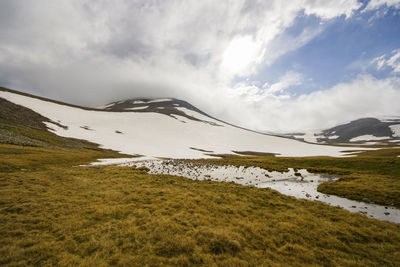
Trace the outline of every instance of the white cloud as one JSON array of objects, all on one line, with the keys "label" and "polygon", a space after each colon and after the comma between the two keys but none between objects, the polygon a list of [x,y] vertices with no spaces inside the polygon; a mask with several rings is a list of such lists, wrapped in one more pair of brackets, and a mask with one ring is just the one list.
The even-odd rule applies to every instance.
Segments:
[{"label": "white cloud", "polygon": [[373,59],[370,63],[374,65],[376,65],[377,70],[380,70],[385,66],[386,62],[385,55],[383,55],[378,57],[377,57]]},{"label": "white cloud", "polygon": [[270,85],[267,83],[263,85],[264,93],[263,95],[278,95],[279,93],[283,93],[286,90],[292,86],[299,85],[302,83],[303,79],[302,75],[299,73],[291,71],[288,72],[282,76],[279,81],[275,83]]},{"label": "white cloud", "polygon": [[262,57],[262,54],[260,54],[261,46],[261,42],[255,42],[251,36],[242,36],[240,37],[235,37],[230,43],[224,52],[222,56],[222,62],[221,67],[223,71],[226,71],[230,74],[241,76],[245,76],[252,72],[249,68],[250,63],[259,63]]},{"label": "white cloud", "polygon": [[380,70],[387,67],[391,68],[393,73],[400,73],[400,49],[396,49],[391,52],[391,53],[387,55],[387,54],[382,55],[371,60],[370,64],[375,65],[376,65],[377,70]]},{"label": "white cloud", "polygon": [[[297,97],[284,98],[276,98],[272,96],[265,96],[260,98],[257,88],[253,88],[239,97],[246,97],[246,106],[238,106],[236,114],[243,113],[248,117],[243,117],[239,124],[254,129],[271,131],[290,132],[308,129],[322,129],[357,118],[372,116],[393,115],[400,114],[400,107],[399,103],[400,95],[400,78],[395,77],[379,80],[369,75],[361,75],[351,82],[339,84],[327,90],[321,91],[316,91],[309,94],[304,94]],[[250,114],[262,114],[259,116],[253,116]],[[241,101],[237,98],[230,101]],[[230,116],[225,119],[234,120]]]},{"label": "white cloud", "polygon": [[400,73],[400,49],[399,49],[392,51],[392,55],[387,61],[387,65],[393,68],[393,72]]},{"label": "white cloud", "polygon": [[[70,1],[44,0],[39,4],[33,1],[11,0],[2,0],[0,6],[0,78],[11,86],[28,89],[48,91],[55,96],[62,94],[70,101],[74,101],[74,89],[68,97],[68,92],[53,92],[66,90],[60,71],[70,76],[66,83],[75,86],[77,91],[101,91],[99,95],[106,95],[102,88],[112,87],[117,91],[116,85],[123,83],[136,89],[138,94],[147,94],[148,92],[137,87],[144,84],[146,88],[155,88],[164,82],[159,79],[167,77],[166,88],[160,87],[166,94],[176,90],[191,91],[191,87],[197,88],[190,95],[198,93],[199,80],[186,78],[205,78],[204,89],[225,86],[236,76],[245,76],[255,73],[262,62],[270,64],[280,56],[303,45],[316,36],[321,30],[306,30],[298,36],[292,37],[292,42],[276,42],[277,37],[281,36],[294,22],[297,16],[302,13],[328,19],[341,15],[350,16],[360,5],[356,0],[334,1],[297,0],[287,4],[278,0],[262,1],[255,0],[221,1],[135,1],[117,0],[112,2],[89,0],[85,1],[75,0]],[[57,75],[58,83],[46,81],[50,75]],[[183,82],[178,79],[174,80],[177,76],[184,77]],[[88,100],[79,96],[78,101]],[[76,82],[71,80],[76,73]],[[89,76],[81,81],[82,76]]]},{"label": "white cloud", "polygon": [[364,9],[363,11],[369,11],[373,10],[378,9],[383,6],[389,7],[400,8],[400,0],[371,0]]},{"label": "white cloud", "polygon": [[303,76],[299,73],[292,71],[287,71],[277,82],[271,84],[265,83],[261,88],[255,84],[247,84],[243,82],[235,85],[235,87],[230,89],[229,100],[245,102],[250,108],[255,107],[259,108],[263,106],[265,102],[271,99],[278,101],[291,98],[291,95],[289,91],[292,86],[300,85],[303,80]]},{"label": "white cloud", "polygon": [[324,19],[331,19],[337,16],[344,14],[348,18],[352,16],[355,10],[359,9],[362,5],[360,2],[356,1],[339,0],[335,1],[316,0],[312,1],[305,1],[304,6],[305,4],[305,14],[309,15],[314,14]]},{"label": "white cloud", "polygon": [[[271,64],[280,57],[306,44],[324,30],[323,25],[309,26],[298,34],[291,35],[286,32],[295,22],[299,15],[314,16],[324,21],[340,16],[350,17],[362,5],[356,0],[294,0],[289,3],[278,0],[196,1],[181,1],[177,0],[161,1],[145,0],[139,1],[117,0],[113,1],[81,0],[62,1],[58,0],[25,1],[19,0],[2,0],[0,4],[0,81],[12,88],[80,104],[99,105],[119,98],[140,96],[181,98],[193,103],[209,113],[232,122],[259,129],[289,129],[322,126],[353,116],[358,116],[380,111],[391,113],[397,110],[392,104],[398,93],[389,80],[379,81],[366,75],[349,84],[343,84],[329,90],[296,97],[291,93],[290,88],[300,84],[304,78],[299,73],[289,72],[275,83],[262,86],[235,82],[238,76],[244,79],[258,71],[261,66]],[[387,100],[389,104],[383,105],[382,100]]]}]

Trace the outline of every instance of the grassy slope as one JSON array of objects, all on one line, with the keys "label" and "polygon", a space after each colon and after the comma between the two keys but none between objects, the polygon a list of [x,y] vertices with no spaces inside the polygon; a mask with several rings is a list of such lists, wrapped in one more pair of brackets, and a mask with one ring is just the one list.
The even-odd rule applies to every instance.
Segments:
[{"label": "grassy slope", "polygon": [[[317,202],[311,202],[283,196],[271,190],[250,188],[232,184],[212,182],[196,182],[179,177],[150,175],[127,168],[111,167],[84,168],[77,165],[91,162],[98,158],[121,157],[119,153],[99,149],[97,145],[81,140],[60,137],[48,132],[42,121],[48,120],[27,109],[0,99],[0,144],[0,156],[0,265],[110,265],[191,265],[195,264],[236,266],[257,265],[396,265],[400,260],[400,226],[374,220]],[[392,156],[400,151],[386,151],[386,155],[369,153],[358,159],[296,158],[253,157],[224,159],[217,162],[259,166],[282,171],[288,167],[307,168],[315,171],[345,174],[352,187],[342,182],[335,189],[336,183],[329,184],[336,194],[342,190],[349,195],[364,185],[376,195],[376,185],[382,185],[383,202],[398,195],[398,160]],[[361,197],[370,196],[365,190]]]},{"label": "grassy slope", "polygon": [[[99,150],[98,145],[83,140],[61,137],[49,132],[46,126],[43,122],[51,122],[50,120],[27,108],[12,103],[4,99],[0,98],[0,143],[19,145],[26,146],[67,148],[92,149]],[[52,122],[57,124],[57,122]]]},{"label": "grassy slope", "polygon": [[307,265],[334,265],[395,266],[400,260],[400,225],[375,220],[316,202],[294,199],[271,190],[246,187],[230,183],[200,182],[178,177],[162,175],[151,175],[125,167],[72,167],[102,157],[109,157],[111,152],[88,150],[59,150],[8,145],[0,145],[0,265],[104,265],[192,265],[197,264],[227,266],[268,265],[296,266]]},{"label": "grassy slope", "polygon": [[203,161],[224,165],[229,164],[240,166],[256,166],[271,170],[285,171],[289,168],[307,169],[312,172],[321,173],[337,174],[341,175],[341,179],[332,183],[324,183],[319,186],[318,190],[324,193],[332,194],[360,201],[366,198],[373,202],[384,205],[392,205],[400,208],[400,159],[396,156],[400,154],[400,149],[384,149],[384,150],[365,152],[356,157],[350,158],[310,157],[301,158],[269,157],[226,157],[222,159],[208,160]]}]

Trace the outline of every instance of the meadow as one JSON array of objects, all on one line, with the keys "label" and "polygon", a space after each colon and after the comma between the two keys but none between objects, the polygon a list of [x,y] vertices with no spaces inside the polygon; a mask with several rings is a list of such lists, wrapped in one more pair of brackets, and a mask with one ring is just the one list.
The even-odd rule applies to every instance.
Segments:
[{"label": "meadow", "polygon": [[398,156],[400,153],[400,148],[387,148],[374,151],[369,151],[358,153],[354,157],[344,158],[322,157],[278,157],[266,156],[262,157],[256,156],[229,156],[225,155],[222,159],[212,159],[202,160],[202,162],[223,165],[246,166],[255,166],[272,171],[286,171],[290,168],[299,169],[306,169],[310,172],[340,175],[341,178],[337,181],[330,183],[323,183],[317,188],[320,192],[339,196],[354,200],[393,206],[400,208],[400,159]]},{"label": "meadow", "polygon": [[[21,146],[2,144],[0,150],[0,265],[17,266],[33,265],[38,266],[62,265],[73,266],[138,266],[160,266],[164,265],[185,266],[195,265],[216,266],[396,266],[400,260],[400,225],[376,220],[317,202],[297,199],[282,195],[272,190],[208,181],[193,181],[182,177],[163,175],[149,175],[146,171],[128,167],[105,166],[101,167],[78,167],[100,158],[121,157],[117,152],[83,148],[54,147],[50,148]],[[249,158],[220,159],[221,164],[226,162],[253,165],[278,162],[282,159],[270,157]],[[301,163],[320,172],[325,165],[322,161],[320,168],[311,159],[283,159],[275,168],[296,163],[300,169]],[[338,163],[326,169],[339,173],[346,168]]]}]

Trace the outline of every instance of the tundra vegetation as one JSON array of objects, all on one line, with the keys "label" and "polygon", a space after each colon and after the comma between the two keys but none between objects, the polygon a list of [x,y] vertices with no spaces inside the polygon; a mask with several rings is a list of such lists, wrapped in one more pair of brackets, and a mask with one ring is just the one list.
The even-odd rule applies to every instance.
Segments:
[{"label": "tundra vegetation", "polygon": [[207,181],[197,181],[175,176],[146,174],[146,170],[137,170],[133,168],[109,166],[97,167],[78,167],[79,164],[86,164],[99,158],[120,156],[115,152],[88,149],[46,148],[27,147],[2,144],[0,148],[0,221],[0,264],[15,266],[30,265],[163,265],[221,265],[230,266],[263,265],[365,265],[369,266],[396,265],[400,259],[400,225],[376,220],[317,202],[297,199],[282,195],[272,190],[241,186],[236,184]]},{"label": "tundra vegetation", "polygon": [[334,182],[328,183],[322,183],[317,190],[323,193],[335,195],[355,200],[393,206],[400,208],[400,157],[400,148],[387,148],[374,151],[367,151],[355,154],[355,157],[345,158],[321,157],[254,157],[232,156],[226,155],[221,159],[211,159],[201,160],[202,162],[223,165],[246,166],[254,166],[266,169],[272,171],[286,171],[290,168],[299,169],[306,169],[310,172],[340,175],[340,179]]},{"label": "tundra vegetation", "polygon": [[[286,196],[272,190],[210,181],[196,181],[176,176],[147,174],[146,169],[112,166],[84,167],[78,165],[87,164],[101,158],[126,157],[113,151],[99,149],[96,145],[80,140],[62,138],[46,131],[42,124],[28,125],[26,121],[16,117],[13,121],[0,115],[0,223],[0,265],[21,266],[71,265],[94,266],[118,265],[123,266],[198,265],[213,266],[305,266],[313,265],[360,266],[396,266],[400,261],[400,225],[372,219],[315,201],[301,200]],[[392,203],[398,207],[399,181],[399,149],[365,153],[355,158],[284,158],[266,157],[227,157],[210,161],[216,164],[230,164],[261,167],[272,170],[284,170],[290,167],[307,169],[311,171],[338,174],[342,175],[342,181],[320,186],[322,191],[354,198],[367,198],[378,203]],[[31,116],[30,124],[36,119]]]}]

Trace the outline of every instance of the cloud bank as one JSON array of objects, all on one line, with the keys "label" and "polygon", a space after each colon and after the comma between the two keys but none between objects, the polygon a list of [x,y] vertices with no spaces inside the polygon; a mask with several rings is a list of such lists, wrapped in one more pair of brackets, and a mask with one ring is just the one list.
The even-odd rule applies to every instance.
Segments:
[{"label": "cloud bank", "polygon": [[[279,97],[287,95],[284,90],[279,90],[277,96],[270,90],[265,90],[253,87],[242,90],[241,98],[247,101],[246,107],[242,108],[239,113],[248,112],[239,123],[242,125],[250,125],[253,129],[262,130],[259,125],[259,118],[253,116],[250,114],[265,114],[269,117],[278,118],[273,120],[265,119],[266,123],[263,127],[268,126],[269,129],[277,129],[281,131],[294,132],[300,129],[318,129],[316,126],[323,129],[339,123],[363,117],[374,116],[396,115],[400,114],[400,107],[399,103],[400,95],[400,78],[393,77],[387,79],[379,80],[369,75],[361,75],[351,82],[339,84],[328,90],[317,91],[297,97]],[[282,86],[280,81],[277,86]],[[292,124],[287,123],[289,120]],[[269,87],[274,87],[275,84]]]},{"label": "cloud bank", "polygon": [[[399,82],[396,76],[380,81],[368,75],[360,76],[350,83],[337,85],[333,88],[302,95],[292,94],[290,86],[301,85],[304,80],[302,74],[290,70],[276,82],[257,86],[249,79],[263,67],[272,64],[283,55],[304,45],[324,31],[324,23],[341,16],[349,19],[364,6],[356,0],[327,1],[323,0],[296,0],[286,4],[279,0],[261,1],[254,0],[222,1],[157,1],[145,0],[139,1],[117,0],[113,1],[77,0],[66,1],[48,0],[37,1],[3,0],[0,4],[0,85],[48,97],[84,105],[98,106],[117,99],[131,97],[173,97],[186,100],[213,115],[240,125],[263,131],[285,131],[309,128],[319,128],[348,119],[370,115],[400,113],[398,106],[394,100],[399,99]],[[298,16],[315,17],[320,21],[320,25],[306,29],[296,34],[287,34],[286,30],[293,26]],[[383,5],[397,5],[395,1],[371,1],[364,9],[375,10]]]}]

